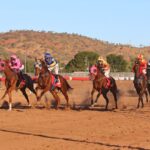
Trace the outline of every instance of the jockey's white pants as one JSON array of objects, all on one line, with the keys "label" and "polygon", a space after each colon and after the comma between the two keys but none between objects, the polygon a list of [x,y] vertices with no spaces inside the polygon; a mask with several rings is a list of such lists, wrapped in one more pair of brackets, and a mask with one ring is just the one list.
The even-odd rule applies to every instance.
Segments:
[{"label": "jockey's white pants", "polygon": [[107,70],[106,69],[104,75],[109,78],[110,76],[110,69]]},{"label": "jockey's white pants", "polygon": [[143,69],[142,72],[145,76],[146,73],[146,69]]},{"label": "jockey's white pants", "polygon": [[53,67],[49,67],[48,70],[52,72],[54,71],[55,74],[58,74],[59,72],[59,64],[58,63]]}]

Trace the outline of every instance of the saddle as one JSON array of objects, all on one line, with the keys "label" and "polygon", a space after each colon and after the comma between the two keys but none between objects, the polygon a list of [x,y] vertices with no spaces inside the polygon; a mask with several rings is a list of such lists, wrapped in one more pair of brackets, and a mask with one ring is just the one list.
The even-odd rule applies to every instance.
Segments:
[{"label": "saddle", "polygon": [[60,88],[61,87],[61,83],[59,79],[58,75],[56,75],[52,74],[51,77],[52,89],[53,91],[55,87]]},{"label": "saddle", "polygon": [[107,83],[105,87],[106,88],[110,88],[111,86],[111,79],[107,77],[105,78],[107,82]]}]

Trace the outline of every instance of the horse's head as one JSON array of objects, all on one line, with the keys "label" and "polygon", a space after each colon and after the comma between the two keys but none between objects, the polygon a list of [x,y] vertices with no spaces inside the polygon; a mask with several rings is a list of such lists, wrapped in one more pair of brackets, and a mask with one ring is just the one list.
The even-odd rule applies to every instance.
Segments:
[{"label": "horse's head", "polygon": [[44,87],[48,85],[47,84],[49,81],[50,77],[50,73],[45,62],[43,61],[45,60],[40,59],[41,67],[38,78],[38,81],[37,81],[40,87]]},{"label": "horse's head", "polygon": [[41,65],[41,72],[49,72],[47,65],[43,59],[40,59]]},{"label": "horse's head", "polygon": [[9,62],[6,60],[4,60],[0,59],[0,71],[4,71],[8,65]]},{"label": "horse's head", "polygon": [[98,69],[96,65],[94,65],[90,67],[89,70],[89,76],[90,80],[94,80],[97,75]]},{"label": "horse's head", "polygon": [[35,58],[34,68],[35,72],[35,75],[38,76],[40,72],[42,67],[40,59]]},{"label": "horse's head", "polygon": [[135,76],[136,77],[138,77],[140,74],[139,70],[140,64],[138,60],[135,60],[134,70]]}]

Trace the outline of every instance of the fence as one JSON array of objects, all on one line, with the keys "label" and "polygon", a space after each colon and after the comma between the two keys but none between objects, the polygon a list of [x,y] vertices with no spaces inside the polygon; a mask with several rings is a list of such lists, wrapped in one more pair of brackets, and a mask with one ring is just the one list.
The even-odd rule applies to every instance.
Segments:
[{"label": "fence", "polygon": [[[109,74],[111,75],[109,76],[111,76],[116,80],[133,80],[134,78],[134,74],[131,72],[113,72]],[[71,79],[80,78],[84,78],[82,79],[86,78],[84,79],[88,78],[88,76],[89,72],[75,72],[71,73],[62,73],[60,74],[66,77],[68,77],[66,76],[73,78]]]},{"label": "fence", "polygon": [[[63,76],[68,80],[89,80],[88,74],[90,73],[88,72],[74,72],[72,73],[61,73],[62,77]],[[111,75],[109,76],[111,76],[116,80],[133,80],[134,78],[134,74],[131,72],[113,72],[109,74]],[[0,81],[6,80],[5,79],[0,73]],[[34,78],[36,78],[32,75],[34,74],[29,74]]]}]

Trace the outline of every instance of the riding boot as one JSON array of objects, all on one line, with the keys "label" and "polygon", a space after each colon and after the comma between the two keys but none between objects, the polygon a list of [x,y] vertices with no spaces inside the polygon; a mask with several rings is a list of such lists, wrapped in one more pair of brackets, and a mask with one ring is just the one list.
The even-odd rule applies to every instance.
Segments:
[{"label": "riding boot", "polygon": [[26,82],[25,78],[24,77],[22,72],[20,70],[19,76],[19,80],[20,82],[18,88],[20,88],[24,87],[24,86]]},{"label": "riding boot", "polygon": [[55,75],[55,84],[57,87],[61,87],[61,85],[60,80],[58,75]]}]

